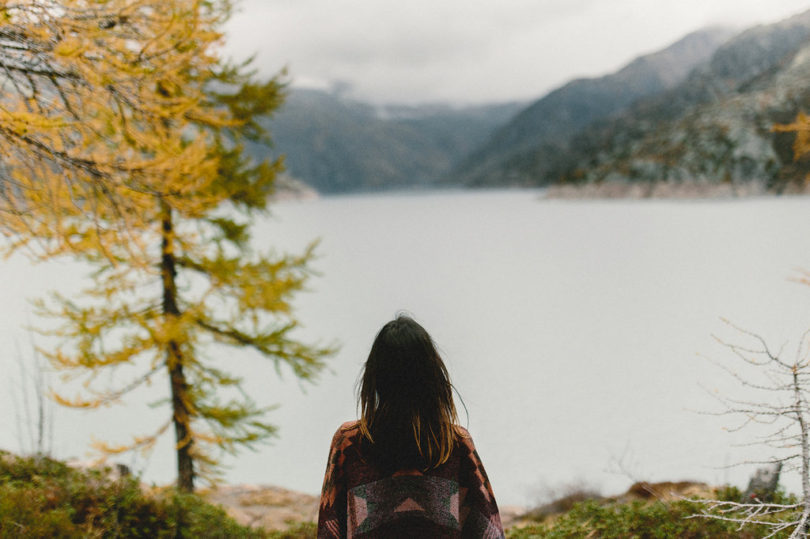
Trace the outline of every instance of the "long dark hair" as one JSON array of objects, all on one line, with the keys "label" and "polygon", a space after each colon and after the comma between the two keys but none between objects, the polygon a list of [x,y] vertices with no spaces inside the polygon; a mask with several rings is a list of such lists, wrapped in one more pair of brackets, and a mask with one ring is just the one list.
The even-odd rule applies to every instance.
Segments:
[{"label": "long dark hair", "polygon": [[370,443],[376,460],[385,467],[400,468],[410,467],[424,469],[435,467],[447,461],[452,451],[456,438],[457,415],[452,394],[452,387],[447,370],[430,336],[424,328],[408,316],[401,315],[385,324],[376,336],[363,370],[359,391],[360,429],[366,441]]}]

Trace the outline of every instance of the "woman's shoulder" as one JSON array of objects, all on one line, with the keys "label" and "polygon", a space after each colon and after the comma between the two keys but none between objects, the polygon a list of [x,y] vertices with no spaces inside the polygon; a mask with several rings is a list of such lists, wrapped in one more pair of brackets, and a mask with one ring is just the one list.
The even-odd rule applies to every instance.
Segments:
[{"label": "woman's shoulder", "polygon": [[454,425],[454,430],[455,428],[457,442],[459,447],[464,448],[467,453],[474,452],[476,449],[471,435],[467,429],[458,425]]},{"label": "woman's shoulder", "polygon": [[332,444],[338,446],[349,444],[351,444],[354,439],[360,435],[359,421],[358,420],[343,422],[333,435]]},{"label": "woman's shoulder", "polygon": [[337,432],[348,432],[354,430],[359,430],[359,426],[360,424],[359,420],[351,420],[353,421],[348,421],[341,424]]},{"label": "woman's shoulder", "polygon": [[454,427],[456,434],[459,438],[466,439],[471,439],[472,438],[468,430],[465,428],[459,425],[455,425],[452,427]]}]

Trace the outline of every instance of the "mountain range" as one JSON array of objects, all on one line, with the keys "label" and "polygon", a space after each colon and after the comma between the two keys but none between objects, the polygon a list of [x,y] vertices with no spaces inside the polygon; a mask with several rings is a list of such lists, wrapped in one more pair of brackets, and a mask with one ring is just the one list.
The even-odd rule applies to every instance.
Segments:
[{"label": "mountain range", "polygon": [[546,183],[555,175],[561,155],[567,151],[571,138],[596,121],[610,117],[642,98],[659,94],[681,83],[695,67],[707,61],[722,43],[732,35],[730,30],[717,28],[699,31],[688,35],[665,49],[636,59],[615,73],[603,77],[577,79],[566,84],[534,102],[493,134],[488,141],[468,156],[445,181],[475,186],[518,185],[534,185]]},{"label": "mountain range", "polygon": [[810,11],[777,23],[753,27],[739,33],[717,27],[692,33],[663,50],[637,58],[618,71],[602,77],[574,80],[531,102],[455,108],[447,106],[375,107],[322,91],[293,89],[285,106],[266,124],[275,138],[275,154],[284,154],[289,173],[323,193],[446,186],[489,187],[621,182],[644,182],[697,180],[712,183],[757,183],[779,192],[803,177],[805,164],[792,160],[793,134],[774,131],[774,125],[789,122],[810,104]]},{"label": "mountain range", "polygon": [[638,101],[620,115],[594,123],[571,139],[557,177],[533,176],[542,183],[594,183],[619,180],[641,182],[698,180],[703,182],[741,184],[756,182],[776,193],[803,181],[802,162],[794,162],[792,145],[796,135],[774,131],[776,126],[790,122],[810,105],[810,11],[777,24],[752,28],[736,36],[718,48],[709,61],[695,68],[683,82],[667,91]]},{"label": "mountain range", "polygon": [[[448,174],[459,161],[477,146],[483,143],[495,128],[503,124],[523,107],[519,102],[475,107],[454,108],[449,106],[377,107],[347,99],[326,91],[306,89],[292,89],[283,106],[265,125],[273,137],[273,156],[283,155],[287,171],[291,176],[324,193],[422,188],[429,187]],[[262,148],[254,146],[253,151],[260,157],[266,157]]]}]

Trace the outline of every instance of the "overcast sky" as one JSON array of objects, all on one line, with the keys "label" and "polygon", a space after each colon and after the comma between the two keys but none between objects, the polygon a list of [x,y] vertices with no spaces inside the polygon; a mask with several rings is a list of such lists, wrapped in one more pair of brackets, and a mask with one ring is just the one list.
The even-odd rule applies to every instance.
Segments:
[{"label": "overcast sky", "polygon": [[345,89],[355,98],[380,103],[410,103],[443,102],[466,104],[537,98],[574,77],[597,76],[612,72],[637,56],[663,48],[689,32],[711,25],[726,24],[741,27],[776,21],[810,8],[810,0],[253,0],[242,0],[241,9],[227,26],[227,53],[236,58],[254,54],[261,74],[270,75],[286,67],[294,85]]}]

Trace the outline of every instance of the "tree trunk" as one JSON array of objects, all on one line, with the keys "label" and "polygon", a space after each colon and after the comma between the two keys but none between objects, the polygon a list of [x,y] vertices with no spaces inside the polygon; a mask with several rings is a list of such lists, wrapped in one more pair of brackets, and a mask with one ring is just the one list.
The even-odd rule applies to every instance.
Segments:
[{"label": "tree trunk", "polygon": [[793,538],[806,537],[806,532],[810,518],[810,426],[807,421],[805,415],[805,410],[806,406],[804,402],[801,381],[799,377],[799,366],[794,364],[793,373],[793,387],[795,398],[795,415],[800,428],[801,453],[802,494],[803,510],[799,522],[790,537]]},{"label": "tree trunk", "polygon": [[[190,425],[191,414],[189,408],[188,384],[183,369],[183,359],[180,343],[173,338],[168,341],[166,348],[166,360],[170,378],[174,428],[176,437],[177,467],[178,471],[177,486],[181,491],[193,492],[195,475],[192,454],[193,440],[191,436]],[[179,317],[180,313],[177,301],[176,272],[172,210],[165,202],[161,202],[162,218],[162,253],[160,269],[163,289],[163,313],[167,320]]]}]

